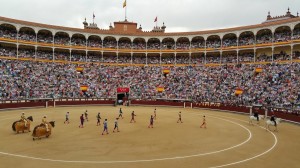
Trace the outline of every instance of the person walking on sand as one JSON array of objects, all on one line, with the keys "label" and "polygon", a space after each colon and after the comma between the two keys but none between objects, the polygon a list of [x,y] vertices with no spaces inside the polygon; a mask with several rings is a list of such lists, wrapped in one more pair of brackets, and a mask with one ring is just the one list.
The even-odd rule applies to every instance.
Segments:
[{"label": "person walking on sand", "polygon": [[203,121],[201,126],[200,127],[201,129],[202,127],[206,129],[206,119],[204,115],[203,117]]},{"label": "person walking on sand", "polygon": [[182,121],[181,110],[178,114],[178,118],[179,117],[177,121],[177,123],[180,123],[178,122],[183,123]]}]

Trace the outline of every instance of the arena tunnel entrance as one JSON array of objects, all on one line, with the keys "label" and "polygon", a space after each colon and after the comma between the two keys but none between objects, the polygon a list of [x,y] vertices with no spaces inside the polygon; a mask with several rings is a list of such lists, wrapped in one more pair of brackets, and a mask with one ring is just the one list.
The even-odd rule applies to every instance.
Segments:
[{"label": "arena tunnel entrance", "polygon": [[123,99],[126,99],[126,97],[125,93],[119,93],[121,94],[117,94],[117,101],[118,105],[122,105],[124,101]]},{"label": "arena tunnel entrance", "polygon": [[117,88],[117,94],[116,105],[122,105],[129,106],[129,100],[128,102],[129,98],[129,88],[127,87],[123,87],[125,88]]}]

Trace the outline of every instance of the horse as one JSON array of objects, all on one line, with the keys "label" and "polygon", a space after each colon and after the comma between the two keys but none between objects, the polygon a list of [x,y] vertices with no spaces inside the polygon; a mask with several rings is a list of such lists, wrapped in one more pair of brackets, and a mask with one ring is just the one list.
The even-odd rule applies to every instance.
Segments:
[{"label": "horse", "polygon": [[257,117],[253,116],[250,116],[249,119],[249,124],[253,125],[253,120],[254,120],[257,121],[257,124],[259,125],[259,122],[260,120],[264,120],[265,116],[264,118],[264,115],[258,115],[259,121],[258,121],[257,120]]},{"label": "horse", "polygon": [[55,121],[51,121],[47,123],[48,125],[48,131],[47,133],[46,128],[44,124],[37,125],[34,129],[32,135],[33,136],[33,140],[35,140],[37,138],[41,139],[41,137],[45,137],[48,138],[51,134],[52,128],[56,127],[55,126]]},{"label": "horse", "polygon": [[26,129],[28,132],[32,132],[30,130],[30,122],[33,122],[33,118],[34,117],[30,116],[25,120],[27,120],[27,124],[25,128],[25,122],[21,120],[15,121],[12,125],[13,132],[14,131],[17,133],[19,133],[20,130],[21,132],[22,130],[23,134]]},{"label": "horse", "polygon": [[281,118],[277,118],[275,119],[276,123],[276,127],[275,124],[273,121],[269,120],[266,121],[266,131],[271,129],[269,127],[271,124],[271,126],[275,126],[275,130],[273,131],[278,131],[277,127],[280,123],[281,122]]}]

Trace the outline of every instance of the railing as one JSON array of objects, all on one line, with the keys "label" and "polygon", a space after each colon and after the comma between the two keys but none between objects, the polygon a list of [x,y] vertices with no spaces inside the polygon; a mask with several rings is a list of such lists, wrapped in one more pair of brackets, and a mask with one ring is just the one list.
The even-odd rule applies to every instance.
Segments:
[{"label": "railing", "polygon": [[[206,102],[199,103],[183,102],[179,102],[171,100],[148,101],[142,100],[132,100],[130,105],[136,105],[157,106],[169,106],[184,107],[188,108],[188,107],[192,108],[207,109],[219,110],[224,111],[237,112],[241,113],[250,114],[250,108],[246,106],[225,105],[225,104],[220,103]],[[275,114],[275,116],[289,121],[295,122],[300,124],[300,109],[292,110],[287,109],[283,108],[279,109],[280,108],[273,108],[271,109],[273,110],[268,112],[268,116]],[[261,109],[257,111],[260,113],[258,114],[264,115],[265,111]]]},{"label": "railing", "polygon": [[88,99],[83,99],[79,98],[77,99],[73,99],[69,98],[71,99],[34,99],[18,100],[0,101],[0,109],[4,109],[23,108],[42,107],[46,107],[53,106],[53,107],[58,106],[67,106],[86,105],[114,105],[115,100],[111,99],[98,99],[94,98]]},{"label": "railing", "polygon": [[[57,106],[67,106],[90,105],[111,105],[111,106],[115,105],[115,98],[103,99],[82,99],[80,98],[76,99],[72,99],[64,98],[62,99],[36,99],[18,100],[14,100],[0,101],[0,109],[11,109],[26,108],[30,108],[41,107],[46,108],[50,106],[56,107]],[[187,108],[191,108],[208,109],[224,111],[236,112],[248,114],[250,113],[250,108],[245,106],[227,105],[226,104],[209,102],[194,103],[188,100],[166,100],[163,99],[159,100],[131,100],[130,105],[154,106],[169,106]],[[274,107],[269,110],[268,116],[275,114],[275,116],[289,121],[300,123],[300,109],[293,109],[293,110],[286,108],[278,108]],[[265,114],[264,110],[261,109],[257,111],[261,114]]]}]

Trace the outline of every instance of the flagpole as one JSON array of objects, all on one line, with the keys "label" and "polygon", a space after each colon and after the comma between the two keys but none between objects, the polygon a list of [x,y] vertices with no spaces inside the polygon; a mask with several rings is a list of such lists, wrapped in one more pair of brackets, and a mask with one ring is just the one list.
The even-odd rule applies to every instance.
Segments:
[{"label": "flagpole", "polygon": [[[125,6],[125,21],[127,21],[127,4],[126,4],[126,6]],[[127,3],[127,2],[126,2]]]},{"label": "flagpole", "polygon": [[125,21],[127,21],[127,1],[125,0],[123,3],[123,8],[125,8]]},{"label": "flagpole", "polygon": [[127,0],[125,0],[125,21],[127,21]]},{"label": "flagpole", "polygon": [[93,11],[93,25],[94,23],[95,15]]}]

